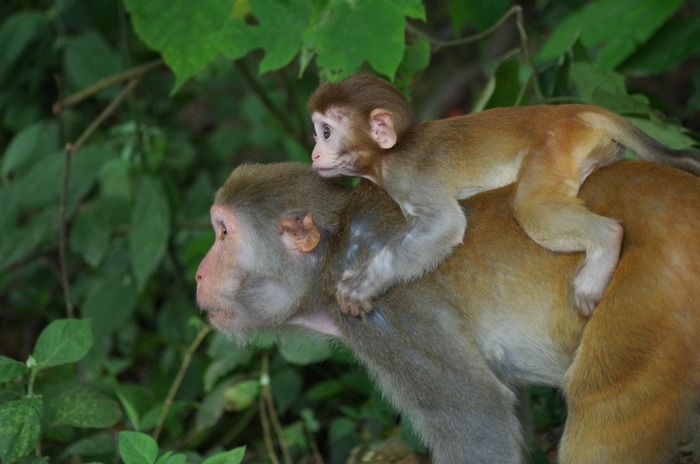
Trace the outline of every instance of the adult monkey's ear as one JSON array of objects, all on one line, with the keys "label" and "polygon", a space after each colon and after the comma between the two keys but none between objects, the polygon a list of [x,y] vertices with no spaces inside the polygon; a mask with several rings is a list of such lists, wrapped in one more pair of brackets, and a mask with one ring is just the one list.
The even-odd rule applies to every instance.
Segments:
[{"label": "adult monkey's ear", "polygon": [[306,253],[311,251],[317,246],[320,241],[320,232],[314,223],[312,213],[308,212],[304,218],[294,217],[284,217],[279,219],[278,224],[278,231],[282,237],[282,240],[288,250],[301,253]]},{"label": "adult monkey's ear", "polygon": [[370,114],[370,132],[372,139],[376,141],[379,146],[384,149],[390,149],[397,143],[397,136],[394,127],[394,117],[392,111],[379,108],[373,110]]}]

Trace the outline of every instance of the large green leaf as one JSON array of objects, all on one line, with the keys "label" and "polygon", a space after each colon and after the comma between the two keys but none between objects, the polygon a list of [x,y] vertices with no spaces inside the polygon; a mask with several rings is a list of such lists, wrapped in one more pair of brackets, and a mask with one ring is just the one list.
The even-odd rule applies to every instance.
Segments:
[{"label": "large green leaf", "polygon": [[567,50],[576,38],[580,36],[582,43],[589,48],[598,48],[594,63],[603,69],[614,69],[628,57],[633,54],[640,44],[645,43],[684,2],[684,0],[619,0],[612,2],[608,0],[596,0],[586,4],[576,12],[565,19],[554,31],[540,49],[537,57],[541,60],[555,59]]},{"label": "large green leaf", "polygon": [[121,417],[121,410],[118,403],[98,391],[83,387],[77,387],[63,392],[47,403],[47,421],[50,426],[65,425],[87,428],[106,428],[115,425]]},{"label": "large green leaf", "polygon": [[339,79],[355,72],[366,61],[379,73],[393,79],[404,54],[406,21],[403,10],[390,0],[361,0],[353,2],[338,0],[330,2],[324,9],[317,24],[313,25],[305,40],[306,53],[316,53],[318,65],[322,67],[322,72],[327,79]]},{"label": "large green leaf", "polygon": [[639,75],[658,74],[667,71],[700,53],[700,15],[695,14],[682,18],[674,18],[666,24],[645,44],[629,59],[623,63],[621,70]]},{"label": "large green leaf", "polygon": [[254,49],[260,48],[264,50],[265,55],[260,65],[261,73],[281,68],[290,63],[301,47],[303,33],[308,24],[311,14],[311,0],[290,0],[282,2],[278,0],[258,0],[250,3],[251,14],[257,19],[257,24],[251,25],[242,17],[231,17],[216,38],[217,43],[223,52],[229,57],[234,60],[242,57]]},{"label": "large green leaf", "polygon": [[40,437],[41,427],[41,418],[43,411],[43,401],[41,397],[32,397],[0,404],[0,461],[4,463],[10,463],[29,454],[33,449]]},{"label": "large green leaf", "polygon": [[145,284],[164,256],[170,234],[171,220],[170,207],[161,181],[153,177],[143,176],[138,179],[138,186],[135,203],[132,211],[131,222],[131,232],[129,236],[129,244],[132,268],[139,289],[143,289]]},{"label": "large green leaf", "polygon": [[131,20],[137,34],[148,46],[162,54],[165,61],[175,74],[176,80],[173,92],[177,91],[189,78],[195,75],[214,59],[219,52],[219,47],[211,37],[218,33],[233,10],[233,0],[123,0],[131,16]]},{"label": "large green leaf", "polygon": [[86,355],[92,345],[92,333],[90,321],[74,319],[60,319],[52,322],[40,333],[33,353],[33,357],[39,367],[46,368],[80,360]]}]

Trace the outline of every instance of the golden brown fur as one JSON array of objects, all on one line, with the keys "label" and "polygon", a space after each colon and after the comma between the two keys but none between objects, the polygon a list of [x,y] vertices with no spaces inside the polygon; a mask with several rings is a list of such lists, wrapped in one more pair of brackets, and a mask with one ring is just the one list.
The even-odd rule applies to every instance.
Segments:
[{"label": "golden brown fur", "polygon": [[335,84],[323,84],[308,100],[316,135],[316,145],[312,153],[313,166],[324,177],[351,175],[363,177],[383,188],[400,206],[410,225],[404,237],[391,243],[357,268],[348,270],[338,284],[338,297],[343,309],[353,314],[372,310],[372,299],[392,285],[416,278],[441,262],[462,239],[467,224],[456,200],[517,181],[517,190],[512,204],[515,217],[530,238],[543,247],[556,252],[586,252],[586,259],[572,282],[572,298],[582,315],[590,317],[616,268],[623,232],[616,219],[592,213],[577,197],[580,186],[593,170],[618,160],[624,146],[634,150],[641,158],[700,174],[700,159],[693,153],[673,150],[660,144],[623,118],[599,107],[588,105],[549,105],[493,109],[455,118],[405,125],[414,119],[407,102],[391,84],[372,76],[358,75]]}]

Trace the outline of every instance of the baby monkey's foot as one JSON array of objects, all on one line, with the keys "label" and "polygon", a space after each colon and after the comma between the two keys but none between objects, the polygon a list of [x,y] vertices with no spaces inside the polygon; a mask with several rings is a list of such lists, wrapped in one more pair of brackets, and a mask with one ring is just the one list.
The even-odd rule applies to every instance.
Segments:
[{"label": "baby monkey's foot", "polygon": [[338,283],[337,292],[337,300],[343,313],[348,313],[353,316],[357,316],[371,312],[373,308],[373,301],[374,293],[370,280],[366,275],[366,270],[358,271],[345,271],[340,282]]}]

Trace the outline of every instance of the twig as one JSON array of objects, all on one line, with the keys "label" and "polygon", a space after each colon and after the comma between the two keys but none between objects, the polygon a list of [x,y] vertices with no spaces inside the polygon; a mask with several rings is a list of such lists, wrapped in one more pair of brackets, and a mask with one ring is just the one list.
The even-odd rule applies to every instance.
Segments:
[{"label": "twig", "polygon": [[75,143],[66,145],[66,151],[70,154],[74,154],[78,152],[82,146],[90,137],[99,126],[110,116],[114,113],[114,112],[136,87],[139,82],[139,78],[135,78],[128,83],[121,91],[87,128],[83,132]]},{"label": "twig", "polygon": [[77,92],[63,100],[54,104],[51,110],[56,114],[83,101],[93,95],[107,88],[122,82],[140,78],[145,74],[163,64],[162,57],[152,61],[101,80],[90,86]]},{"label": "twig", "polygon": [[282,427],[277,414],[270,385],[269,364],[269,354],[265,352],[262,359],[261,380],[262,390],[261,395],[265,400],[267,406],[267,410],[279,442],[279,445],[283,455],[286,464],[293,464],[288,448]]},{"label": "twig", "polygon": [[496,23],[487,29],[479,33],[458,39],[445,41],[432,37],[409,23],[407,27],[410,32],[425,38],[429,41],[434,51],[438,51],[443,48],[467,44],[478,41],[494,32],[497,29],[511,16],[515,15],[517,20],[522,20],[522,9],[520,5],[515,5],[508,10]]},{"label": "twig", "polygon": [[306,427],[304,427],[307,433],[307,436],[312,453],[313,457],[317,464],[324,464],[324,461],[317,444],[315,440],[314,434]]},{"label": "twig", "polygon": [[204,339],[212,330],[210,326],[205,323],[199,331],[196,336],[185,352],[179,369],[163,404],[163,409],[158,419],[156,427],[152,434],[152,438],[157,441],[161,432],[170,409],[173,405],[174,399],[181,385],[188,368],[191,362],[192,358],[198,347]]},{"label": "twig", "polygon": [[[531,69],[533,74],[529,82],[533,84],[537,100],[541,102],[544,98],[537,78],[536,77],[537,71],[533,60],[528,48],[528,38],[525,29],[521,5],[514,5],[489,28],[479,33],[464,38],[446,41],[436,39],[410,24],[407,27],[410,32],[425,38],[429,41],[434,52],[436,52],[443,48],[467,44],[480,40],[496,31],[510,16],[515,16],[516,27],[518,31],[520,42],[520,49],[523,55],[525,61]],[[518,98],[522,98],[525,87],[521,93]]]},{"label": "twig", "polygon": [[270,425],[265,401],[262,394],[261,394],[259,398],[259,411],[263,432],[263,436],[265,445],[267,452],[268,457],[273,464],[280,464],[280,462],[275,451],[270,429]]}]

